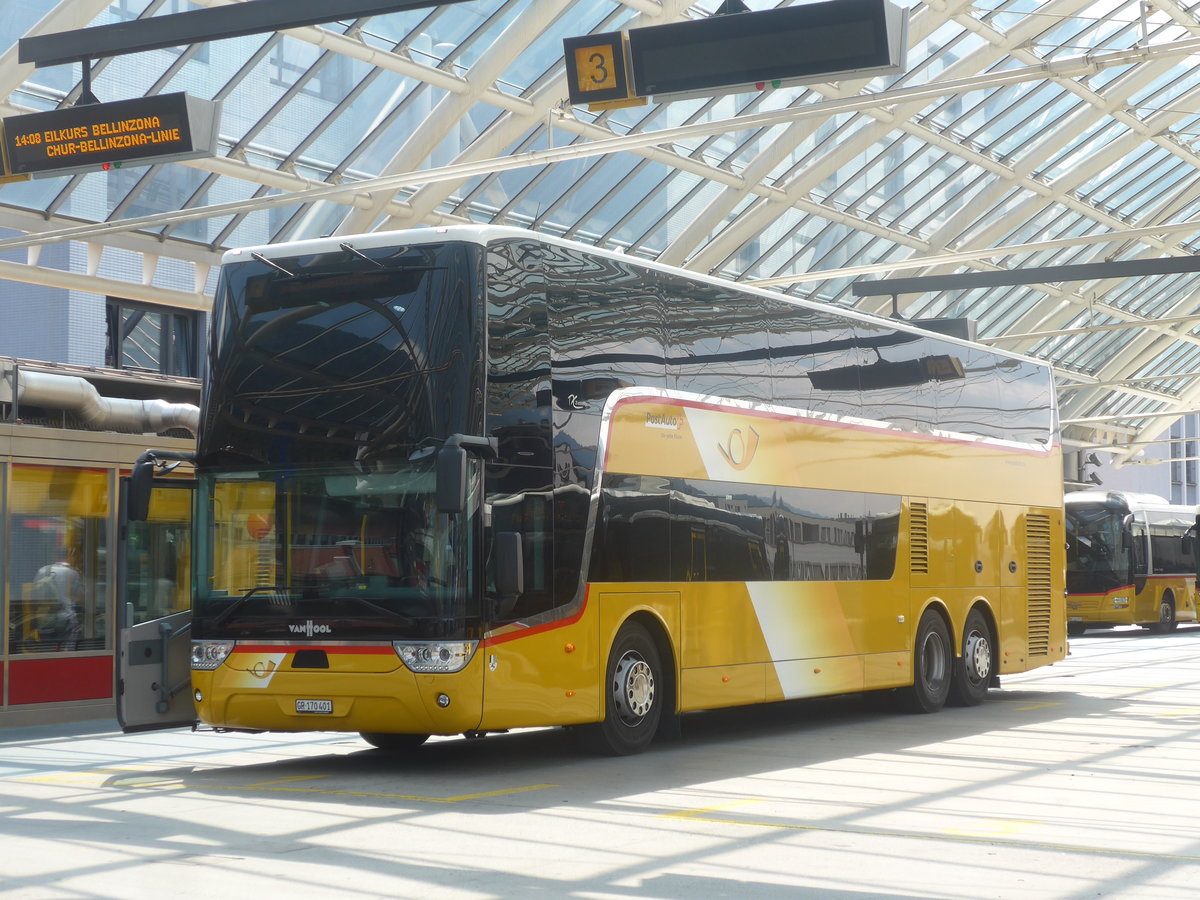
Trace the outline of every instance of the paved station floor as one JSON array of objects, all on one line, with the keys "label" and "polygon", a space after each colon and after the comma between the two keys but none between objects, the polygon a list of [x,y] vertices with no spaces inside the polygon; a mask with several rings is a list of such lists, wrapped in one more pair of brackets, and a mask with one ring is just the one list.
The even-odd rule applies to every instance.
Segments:
[{"label": "paved station floor", "polygon": [[121,735],[112,723],[0,730],[0,898],[365,898],[654,900],[938,898],[1078,899],[1104,897],[1192,900],[1200,891],[1200,627],[1185,626],[1167,636],[1126,628],[1075,638],[1069,660],[1048,669],[1007,678],[983,706],[920,716],[881,712],[859,697],[690,715],[680,741],[656,744],[647,754],[618,760],[582,755],[560,729],[431,741],[414,760],[401,761],[349,735],[238,735],[176,731]]}]

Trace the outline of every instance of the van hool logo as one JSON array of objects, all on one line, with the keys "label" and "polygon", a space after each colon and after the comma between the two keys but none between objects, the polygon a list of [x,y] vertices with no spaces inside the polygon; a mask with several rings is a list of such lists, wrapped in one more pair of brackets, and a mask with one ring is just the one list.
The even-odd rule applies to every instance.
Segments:
[{"label": "van hool logo", "polygon": [[289,624],[289,632],[297,634],[303,634],[307,637],[311,638],[316,634],[328,634],[332,632],[331,626],[324,624],[314,624],[311,619],[302,624]]},{"label": "van hool logo", "polygon": [[728,464],[735,470],[744,470],[753,461],[759,442],[759,435],[753,427],[747,426],[745,434],[740,427],[732,429],[724,445],[718,443],[716,447]]},{"label": "van hool logo", "polygon": [[680,428],[682,423],[680,414],[668,414],[651,412],[647,412],[645,424],[648,427],[676,430]]}]

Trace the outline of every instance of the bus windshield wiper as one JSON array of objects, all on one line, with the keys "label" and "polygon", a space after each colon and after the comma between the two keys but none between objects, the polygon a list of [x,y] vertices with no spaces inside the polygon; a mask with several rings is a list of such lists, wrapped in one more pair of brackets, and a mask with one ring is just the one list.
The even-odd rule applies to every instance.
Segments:
[{"label": "bus windshield wiper", "polygon": [[265,256],[256,252],[251,252],[251,257],[257,261],[277,270],[287,276],[291,277],[295,277],[294,273]]},{"label": "bus windshield wiper", "polygon": [[292,597],[291,588],[285,585],[276,585],[272,586],[257,586],[250,589],[239,598],[232,603],[217,616],[213,623],[214,628],[220,626],[251,599],[257,594],[269,592],[275,594],[269,601],[272,605],[282,606],[290,605]]}]

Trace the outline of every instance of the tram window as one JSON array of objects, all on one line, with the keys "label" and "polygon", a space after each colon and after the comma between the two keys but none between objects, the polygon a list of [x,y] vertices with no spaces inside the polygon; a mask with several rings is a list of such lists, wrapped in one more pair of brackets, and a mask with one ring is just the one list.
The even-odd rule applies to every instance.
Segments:
[{"label": "tram window", "polygon": [[8,574],[10,603],[7,610],[8,646],[10,653],[95,651],[109,648],[107,519],[109,512],[108,475],[107,471],[67,467],[14,465],[11,471]]}]

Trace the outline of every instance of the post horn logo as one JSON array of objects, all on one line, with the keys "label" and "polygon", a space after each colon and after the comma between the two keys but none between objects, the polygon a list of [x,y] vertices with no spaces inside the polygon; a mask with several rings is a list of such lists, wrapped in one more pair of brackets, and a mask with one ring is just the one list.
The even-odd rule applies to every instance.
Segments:
[{"label": "post horn logo", "polygon": [[746,469],[753,460],[759,443],[759,436],[756,430],[751,426],[747,426],[745,432],[739,427],[732,429],[724,445],[718,443],[717,448],[728,464],[734,469],[740,471]]},{"label": "post horn logo", "polygon": [[266,660],[258,659],[254,664],[249,671],[252,676],[261,679],[269,678],[276,668],[276,664],[274,660]]}]

